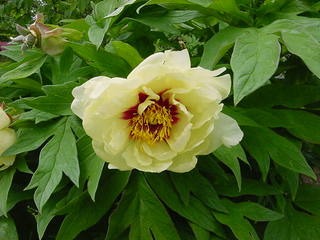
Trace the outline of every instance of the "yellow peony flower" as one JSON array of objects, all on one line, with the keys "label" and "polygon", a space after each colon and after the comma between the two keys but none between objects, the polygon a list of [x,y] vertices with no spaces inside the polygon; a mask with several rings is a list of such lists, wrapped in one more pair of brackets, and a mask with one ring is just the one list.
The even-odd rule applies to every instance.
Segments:
[{"label": "yellow peony flower", "polygon": [[1,157],[1,154],[16,142],[16,134],[14,130],[9,128],[8,128],[10,124],[11,121],[9,117],[2,108],[0,105],[0,171],[5,169],[13,165],[15,158],[15,156],[9,156]]},{"label": "yellow peony flower", "polygon": [[71,107],[74,113],[83,120],[83,126],[86,132],[93,140],[93,147],[98,156],[109,163],[109,168],[114,168],[122,170],[138,169],[142,171],[153,172],[160,172],[166,170],[177,172],[187,172],[194,168],[197,162],[197,155],[209,154],[223,144],[227,146],[237,145],[244,136],[236,121],[221,112],[223,105],[221,101],[228,96],[231,85],[230,75],[217,76],[226,70],[222,68],[212,72],[201,67],[191,68],[190,60],[187,50],[181,51],[169,51],[154,54],[147,58],[130,73],[127,79],[117,78],[110,78],[102,76],[93,78],[73,90],[74,100]]}]

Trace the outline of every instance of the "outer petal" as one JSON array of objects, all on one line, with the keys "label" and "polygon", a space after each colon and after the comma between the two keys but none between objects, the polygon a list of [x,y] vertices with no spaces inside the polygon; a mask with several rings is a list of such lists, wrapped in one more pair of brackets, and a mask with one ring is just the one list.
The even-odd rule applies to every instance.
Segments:
[{"label": "outer petal", "polygon": [[139,149],[142,147],[138,145],[140,144],[137,144],[131,143],[126,150],[122,155],[125,158],[127,165],[131,167],[142,171],[151,172],[161,172],[167,169],[172,163],[172,161],[159,161],[151,157]]},{"label": "outer petal", "polygon": [[243,133],[235,120],[228,116],[222,113],[220,113],[218,118],[214,123],[214,129],[201,147],[201,149],[199,153],[200,155],[204,155],[208,154],[212,152],[223,144],[228,147],[236,145],[241,141],[243,137]]},{"label": "outer petal", "polygon": [[9,117],[1,107],[0,108],[0,129],[6,128],[10,125],[10,121],[11,122]]},{"label": "outer petal", "polygon": [[191,67],[190,58],[187,50],[185,49],[181,51],[165,51],[163,54],[162,52],[153,54],[147,58],[142,62],[128,75],[128,79],[138,79],[140,74],[144,74],[142,73],[145,72],[147,68],[151,66],[162,67],[162,73],[167,72],[172,72],[172,69],[179,69],[179,71],[184,70],[185,70]]},{"label": "outer petal", "polygon": [[94,150],[99,157],[103,160],[109,163],[108,167],[112,169],[118,169],[124,171],[133,169],[127,165],[125,159],[120,155],[122,154],[114,155],[109,153],[104,150],[104,145],[105,144],[94,141],[93,141],[92,145],[93,145]]},{"label": "outer petal", "polygon": [[16,134],[14,130],[9,128],[5,128],[0,130],[0,155],[11,146],[16,142]]},{"label": "outer petal", "polygon": [[85,83],[80,86],[73,89],[72,94],[75,98],[71,106],[72,111],[82,119],[86,108],[91,102],[92,99],[97,99],[101,94],[109,85],[111,83],[110,78],[102,76],[98,76],[100,77],[96,77],[89,80]]},{"label": "outer petal", "polygon": [[179,155],[171,161],[173,161],[173,164],[167,169],[174,172],[176,172],[181,173],[190,171],[196,166],[197,160],[196,156],[191,152],[187,152]]},{"label": "outer petal", "polygon": [[167,161],[172,159],[178,154],[170,148],[167,143],[163,142],[160,142],[158,143],[153,144],[155,145],[151,145],[147,143],[142,143],[142,146],[145,153],[154,158],[160,161]]},{"label": "outer petal", "polygon": [[15,160],[15,156],[8,156],[4,157],[0,157],[0,171],[4,170],[13,165],[13,164]]}]

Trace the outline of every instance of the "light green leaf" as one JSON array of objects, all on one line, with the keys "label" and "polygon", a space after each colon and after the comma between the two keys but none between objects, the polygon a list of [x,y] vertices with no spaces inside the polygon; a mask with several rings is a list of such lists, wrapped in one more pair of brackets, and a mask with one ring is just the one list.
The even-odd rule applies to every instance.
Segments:
[{"label": "light green leaf", "polygon": [[132,68],[136,67],[139,63],[143,61],[143,58],[142,58],[137,50],[129,44],[121,41],[113,41],[112,40],[111,45],[115,53],[124,59],[129,63]]},{"label": "light green leaf", "polygon": [[280,54],[280,45],[278,41],[278,37],[275,35],[262,33],[257,30],[253,30],[240,37],[236,40],[235,47],[231,59],[231,65],[234,75],[233,85],[234,93],[234,103],[237,104],[246,96],[265,84],[275,72],[278,66]]},{"label": "light green leaf", "polygon": [[248,30],[243,28],[227,27],[227,28],[220,31],[216,34],[214,34],[212,38],[210,38],[209,42],[208,40],[204,46],[204,49],[200,64],[198,64],[202,67],[210,70],[214,68],[215,66],[225,54],[233,45],[237,38],[242,34]]},{"label": "light green leaf", "polygon": [[31,75],[39,70],[44,63],[46,59],[46,56],[42,56],[38,58],[34,58],[25,62],[21,63],[19,66],[12,70],[7,72],[0,77],[0,83],[2,83],[8,81],[12,79],[16,79],[25,78]]},{"label": "light green leaf", "polygon": [[25,112],[20,115],[19,119],[22,120],[34,120],[36,125],[37,123],[48,121],[54,118],[60,117],[58,116],[50,113],[39,111],[41,110],[33,109],[31,111]]},{"label": "light green leaf", "polygon": [[131,179],[131,184],[130,184],[122,197],[118,207],[111,216],[109,222],[109,227],[106,240],[111,240],[116,239],[128,228],[130,228],[129,237],[130,240],[138,240],[142,239],[149,240],[155,239],[156,240],[168,239],[177,240],[181,240],[166,210],[160,201],[148,185],[142,174],[140,174]]},{"label": "light green leaf", "polygon": [[39,161],[39,165],[32,178],[27,188],[27,189],[31,189],[37,187],[34,198],[37,206],[40,211],[62,179],[62,174],[65,173],[75,185],[79,186],[79,177],[80,173],[77,155],[76,143],[75,138],[71,130],[69,120],[66,123],[57,129],[54,136],[42,149],[40,153]]},{"label": "light green leaf", "polygon": [[75,43],[69,43],[73,50],[90,65],[96,68],[105,73],[110,77],[126,77],[131,69],[130,65],[120,57],[116,55],[109,53],[102,49],[98,49],[98,51],[94,45],[87,44],[83,45]]},{"label": "light green leaf", "polygon": [[10,188],[12,183],[13,177],[15,173],[15,169],[12,167],[0,172],[0,212],[6,216],[7,216],[8,206],[8,197]]},{"label": "light green leaf", "polygon": [[319,69],[320,61],[320,40],[315,38],[307,32],[302,32],[294,30],[295,31],[282,31],[282,38],[288,50],[292,53],[300,57],[305,63],[312,73],[313,72],[320,79],[320,67]]},{"label": "light green leaf", "polygon": [[1,217],[0,218],[0,239],[7,240],[19,240],[18,235],[15,224],[12,218],[11,217],[7,218],[3,216]]}]

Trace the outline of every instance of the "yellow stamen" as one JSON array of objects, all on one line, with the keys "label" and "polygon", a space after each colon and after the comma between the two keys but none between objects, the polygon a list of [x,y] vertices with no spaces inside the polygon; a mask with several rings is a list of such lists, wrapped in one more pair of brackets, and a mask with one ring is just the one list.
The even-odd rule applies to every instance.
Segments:
[{"label": "yellow stamen", "polygon": [[129,120],[130,132],[130,136],[135,140],[140,140],[145,141],[150,144],[154,144],[155,142],[159,142],[169,138],[170,136],[172,125],[172,117],[169,109],[156,103],[153,103],[146,108],[142,113],[143,114],[138,114]]}]

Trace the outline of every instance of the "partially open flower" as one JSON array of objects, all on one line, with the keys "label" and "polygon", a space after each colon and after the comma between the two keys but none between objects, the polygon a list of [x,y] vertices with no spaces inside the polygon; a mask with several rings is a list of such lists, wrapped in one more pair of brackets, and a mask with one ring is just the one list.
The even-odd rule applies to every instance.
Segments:
[{"label": "partially open flower", "polygon": [[7,156],[1,157],[1,154],[14,144],[16,140],[16,134],[14,130],[8,127],[10,126],[11,121],[9,117],[5,112],[1,106],[0,107],[0,171],[5,169],[9,167],[14,163],[15,157],[16,156]]},{"label": "partially open flower", "polygon": [[223,144],[229,146],[238,144],[243,135],[236,121],[221,112],[223,106],[221,102],[229,93],[231,85],[230,75],[217,76],[226,69],[211,71],[199,67],[192,68],[187,50],[181,51],[168,51],[151,55],[133,70],[126,79],[118,78],[97,77],[90,80],[73,90],[74,100],[72,104],[72,111],[83,119],[83,125],[86,132],[93,140],[93,147],[98,156],[109,163],[109,168],[116,168],[122,170],[138,169],[142,171],[159,172],[166,170],[177,172],[187,172],[195,167],[197,160],[196,155],[209,154]]},{"label": "partially open flower", "polygon": [[63,28],[58,26],[48,25],[44,24],[44,18],[42,14],[37,14],[36,17],[35,22],[27,28],[25,28],[17,24],[16,29],[20,35],[16,37],[11,39],[13,41],[22,43],[22,48],[23,50],[27,48],[38,47],[42,49],[45,52],[50,55],[58,55],[64,51],[67,40],[80,40],[82,37],[82,33],[76,30],[67,28]]}]

